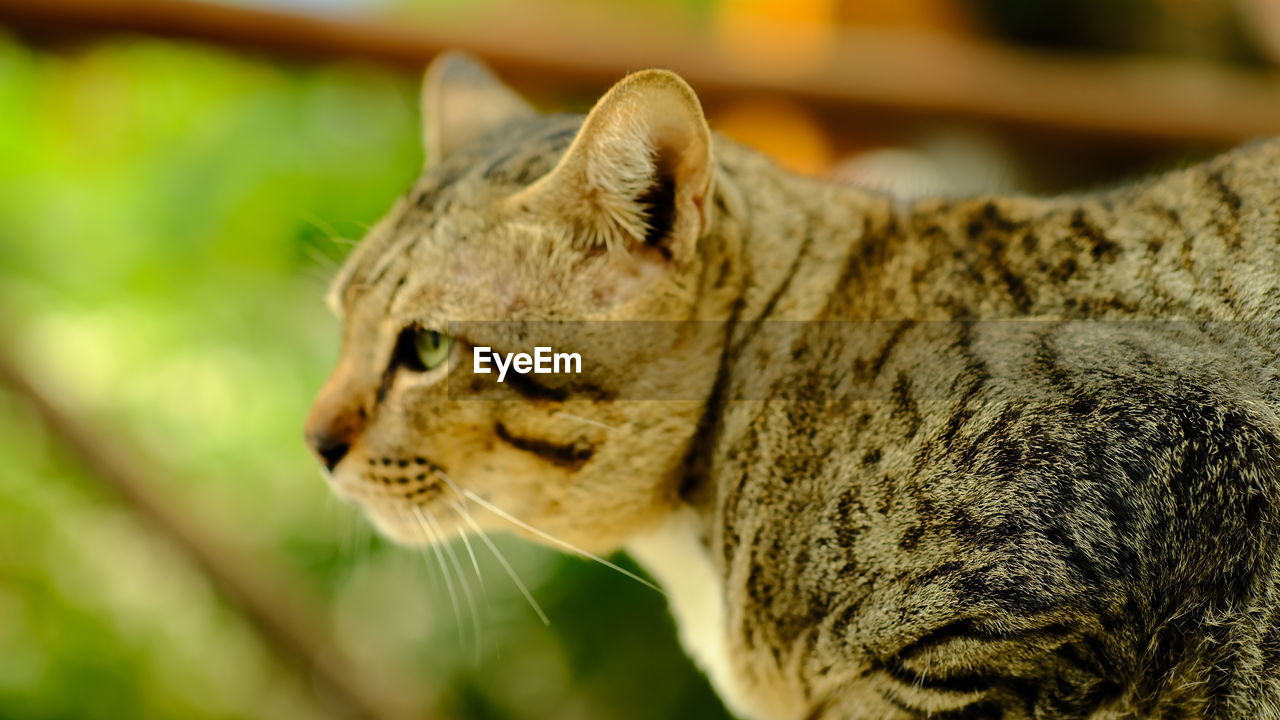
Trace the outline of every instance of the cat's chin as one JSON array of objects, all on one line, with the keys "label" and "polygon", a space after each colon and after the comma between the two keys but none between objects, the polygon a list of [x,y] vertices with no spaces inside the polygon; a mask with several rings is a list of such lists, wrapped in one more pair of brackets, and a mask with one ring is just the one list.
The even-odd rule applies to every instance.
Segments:
[{"label": "cat's chin", "polygon": [[380,534],[387,539],[402,545],[425,545],[455,537],[459,533],[456,527],[428,509],[415,506],[404,506],[394,508],[362,504],[366,516]]}]

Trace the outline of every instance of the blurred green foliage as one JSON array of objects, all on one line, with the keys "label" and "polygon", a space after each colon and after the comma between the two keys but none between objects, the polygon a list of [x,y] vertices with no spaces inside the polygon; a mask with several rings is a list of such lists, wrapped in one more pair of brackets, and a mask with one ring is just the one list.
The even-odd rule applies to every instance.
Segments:
[{"label": "blurred green foliage", "polygon": [[[166,491],[241,548],[291,568],[329,609],[333,632],[362,663],[405,679],[445,716],[464,718],[716,718],[724,710],[677,647],[662,597],[616,574],[507,538],[498,539],[553,621],[544,628],[491,559],[482,557],[483,593],[473,577],[479,622],[453,610],[434,560],[376,539],[356,512],[332,499],[300,442],[301,419],[335,355],[337,327],[321,305],[324,282],[341,256],[418,173],[416,79],[354,65],[284,66],[193,46],[149,40],[119,40],[51,53],[0,36],[0,317],[7,345],[65,402],[79,408],[106,436],[137,447],[172,471]],[[327,712],[310,679],[283,665],[186,559],[72,465],[29,410],[0,391],[0,718],[314,718]]]}]

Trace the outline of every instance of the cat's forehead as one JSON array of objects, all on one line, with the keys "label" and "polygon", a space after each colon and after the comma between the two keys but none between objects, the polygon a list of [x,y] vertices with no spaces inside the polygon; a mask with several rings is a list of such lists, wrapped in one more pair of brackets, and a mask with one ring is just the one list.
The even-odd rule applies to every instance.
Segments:
[{"label": "cat's forehead", "polygon": [[[397,265],[413,257],[426,239],[448,244],[457,240],[462,229],[479,229],[492,220],[486,208],[494,199],[524,188],[549,172],[571,144],[583,121],[581,115],[562,114],[522,119],[502,127],[431,165],[411,188],[366,236],[334,279],[326,299],[331,309],[339,316],[361,296],[378,291],[384,283],[404,282],[404,272],[393,272]],[[443,227],[451,232],[436,232]]]}]

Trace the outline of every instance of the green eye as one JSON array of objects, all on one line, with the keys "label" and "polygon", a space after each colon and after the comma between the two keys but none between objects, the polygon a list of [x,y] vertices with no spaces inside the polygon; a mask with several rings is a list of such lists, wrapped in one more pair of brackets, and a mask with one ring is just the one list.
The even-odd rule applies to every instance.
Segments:
[{"label": "green eye", "polygon": [[433,330],[419,329],[415,332],[414,344],[418,359],[427,371],[439,366],[447,360],[453,339],[449,335]]}]

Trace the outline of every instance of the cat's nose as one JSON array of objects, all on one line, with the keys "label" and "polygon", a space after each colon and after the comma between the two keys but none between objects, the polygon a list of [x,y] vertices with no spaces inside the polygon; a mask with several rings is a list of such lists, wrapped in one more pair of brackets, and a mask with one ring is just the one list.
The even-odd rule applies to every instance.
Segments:
[{"label": "cat's nose", "polygon": [[349,451],[350,445],[345,438],[339,438],[324,432],[309,432],[307,436],[307,442],[312,451],[327,469],[332,472]]},{"label": "cat's nose", "polygon": [[368,421],[368,411],[361,399],[367,396],[352,380],[353,375],[348,360],[342,360],[319,393],[305,421],[304,428],[305,442],[328,471],[332,472],[359,441]]}]

